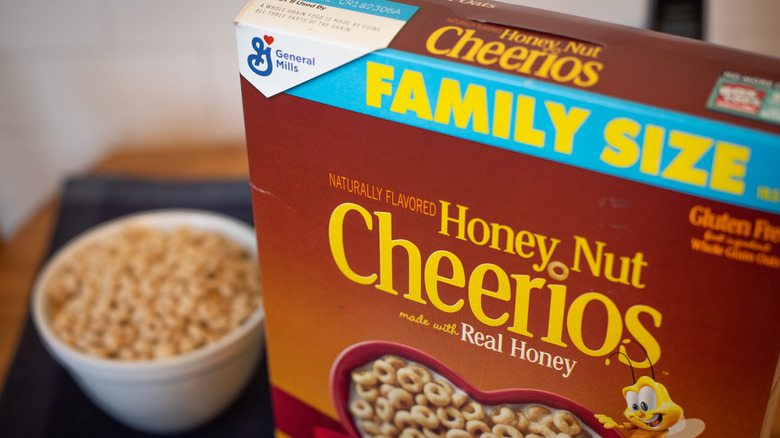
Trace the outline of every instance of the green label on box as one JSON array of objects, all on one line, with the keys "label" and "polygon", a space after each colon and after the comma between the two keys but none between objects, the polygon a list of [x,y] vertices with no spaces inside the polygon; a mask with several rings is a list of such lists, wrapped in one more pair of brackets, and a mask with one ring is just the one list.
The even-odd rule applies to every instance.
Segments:
[{"label": "green label on box", "polygon": [[707,106],[710,109],[763,121],[780,125],[780,82],[758,77],[745,75],[735,72],[725,71],[717,82],[710,96]]}]

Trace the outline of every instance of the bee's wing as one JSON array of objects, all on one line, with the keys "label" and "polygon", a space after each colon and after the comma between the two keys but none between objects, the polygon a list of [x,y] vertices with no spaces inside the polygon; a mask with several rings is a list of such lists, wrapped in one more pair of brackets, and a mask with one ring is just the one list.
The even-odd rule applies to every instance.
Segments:
[{"label": "bee's wing", "polygon": [[693,418],[691,419],[683,419],[674,426],[669,429],[670,432],[667,438],[693,438],[698,436],[705,430],[705,423],[699,419]]}]

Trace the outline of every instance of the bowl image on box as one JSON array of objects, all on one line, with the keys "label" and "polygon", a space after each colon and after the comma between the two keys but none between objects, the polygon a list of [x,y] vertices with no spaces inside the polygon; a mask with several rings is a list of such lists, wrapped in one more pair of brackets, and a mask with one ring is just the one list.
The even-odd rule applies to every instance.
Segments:
[{"label": "bowl image on box", "polygon": [[331,370],[331,393],[334,405],[344,427],[352,437],[381,436],[394,436],[399,433],[416,436],[478,437],[482,436],[517,437],[531,434],[577,438],[595,437],[620,438],[620,434],[612,430],[604,429],[593,413],[582,405],[555,394],[534,389],[511,388],[491,391],[479,390],[442,362],[423,352],[404,345],[380,341],[369,341],[349,347],[338,357]]},{"label": "bowl image on box", "polygon": [[[125,216],[94,227],[65,244],[44,266],[34,286],[31,305],[34,323],[48,351],[64,367],[93,402],[118,421],[138,430],[157,433],[173,433],[192,429],[217,416],[241,393],[255,370],[263,350],[264,310],[260,301],[256,254],[256,235],[251,227],[235,219],[215,213],[193,210],[159,210]],[[232,305],[240,308],[237,320],[229,323],[219,318]],[[221,322],[219,329],[210,331],[204,325],[204,319]],[[239,294],[239,289],[256,291],[253,300]],[[194,301],[188,309],[181,309],[187,299]],[[220,308],[217,298],[221,293],[224,302]],[[181,317],[182,310],[189,312],[189,316]]]}]

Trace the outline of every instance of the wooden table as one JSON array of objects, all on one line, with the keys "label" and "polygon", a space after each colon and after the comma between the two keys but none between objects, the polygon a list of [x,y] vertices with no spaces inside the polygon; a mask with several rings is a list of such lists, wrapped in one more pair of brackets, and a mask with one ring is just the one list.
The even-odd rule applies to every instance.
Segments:
[{"label": "wooden table", "polygon": [[[15,352],[28,311],[29,294],[36,274],[47,249],[58,211],[59,201],[56,197],[44,205],[17,233],[10,241],[0,245],[0,389],[2,387]],[[198,148],[190,147],[120,151],[112,154],[95,166],[91,173],[97,175],[111,175],[176,179],[196,179],[249,178],[245,147],[240,144]],[[770,437],[780,438],[780,404],[778,404]]]}]

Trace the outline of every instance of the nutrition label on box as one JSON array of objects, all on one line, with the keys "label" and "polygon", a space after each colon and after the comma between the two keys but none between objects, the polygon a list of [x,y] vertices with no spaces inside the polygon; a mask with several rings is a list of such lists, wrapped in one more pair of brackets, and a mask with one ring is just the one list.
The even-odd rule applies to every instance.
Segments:
[{"label": "nutrition label on box", "polygon": [[417,7],[385,0],[257,0],[248,5],[239,16],[237,30],[240,67],[241,74],[267,97],[274,95],[373,51],[387,47],[389,43],[416,11]]}]

